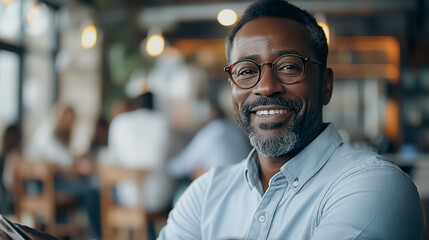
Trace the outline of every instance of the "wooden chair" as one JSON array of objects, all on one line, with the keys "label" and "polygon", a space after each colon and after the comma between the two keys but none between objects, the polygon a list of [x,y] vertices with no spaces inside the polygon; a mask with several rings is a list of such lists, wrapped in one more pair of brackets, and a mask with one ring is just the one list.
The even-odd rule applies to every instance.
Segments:
[{"label": "wooden chair", "polygon": [[128,169],[118,166],[105,164],[99,166],[100,187],[101,198],[102,236],[102,240],[121,239],[124,237],[118,238],[118,231],[127,231],[128,233],[132,231],[134,239],[141,239],[143,240],[148,239],[147,225],[148,221],[147,213],[143,207],[138,207],[132,208],[119,205],[114,201],[113,194],[113,190],[118,183],[124,180],[131,180],[137,185],[138,197],[139,195],[138,203],[142,203],[142,180],[149,173],[145,170]]},{"label": "wooden chair", "polygon": [[[30,162],[23,160],[17,162],[15,169],[14,180],[14,190],[15,212],[15,216],[18,222],[20,221],[23,213],[29,213],[33,218],[37,226],[38,220],[36,217],[41,217],[44,219],[45,229],[39,229],[47,232],[55,236],[67,236],[71,238],[77,237],[78,232],[75,222],[68,220],[66,224],[57,224],[57,214],[62,213],[67,214],[67,217],[73,218],[77,210],[77,205],[76,198],[70,195],[62,193],[60,194],[55,192],[54,179],[54,167],[48,163],[38,162]],[[28,193],[26,185],[29,181],[35,181],[41,184],[42,189],[38,189],[37,193]]]}]

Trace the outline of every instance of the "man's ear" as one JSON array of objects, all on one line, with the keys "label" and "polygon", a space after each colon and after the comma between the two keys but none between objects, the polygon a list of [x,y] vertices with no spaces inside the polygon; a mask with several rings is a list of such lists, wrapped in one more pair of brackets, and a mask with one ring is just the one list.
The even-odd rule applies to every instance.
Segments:
[{"label": "man's ear", "polygon": [[323,104],[326,105],[329,103],[332,95],[333,87],[333,72],[331,68],[327,68],[324,70],[323,79]]}]

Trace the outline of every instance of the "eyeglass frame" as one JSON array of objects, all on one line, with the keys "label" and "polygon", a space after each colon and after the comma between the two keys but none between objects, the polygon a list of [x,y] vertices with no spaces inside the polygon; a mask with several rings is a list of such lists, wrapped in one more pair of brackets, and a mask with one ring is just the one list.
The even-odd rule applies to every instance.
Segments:
[{"label": "eyeglass frame", "polygon": [[[271,65],[272,72],[278,81],[284,84],[289,85],[297,83],[305,72],[306,64],[308,61],[313,62],[317,64],[322,65],[322,63],[318,60],[314,58],[310,57],[305,57],[295,54],[285,54],[276,58],[273,62],[269,63],[269,62],[257,64],[254,60],[250,59],[244,59],[236,62],[226,67],[224,67],[224,71],[228,73],[230,77],[230,81],[232,81],[238,88],[243,89],[250,89],[256,86],[259,82],[261,78],[262,70],[262,66],[267,65]],[[294,81],[290,83],[286,83],[281,81],[274,72],[274,68],[272,66],[276,64],[278,60],[284,57],[289,57],[287,56],[295,57],[299,59],[301,61],[303,65],[303,69],[301,75]],[[258,68],[259,72],[258,73],[258,80],[252,86],[248,87],[242,87],[236,82],[232,76],[232,70],[239,62],[251,62],[255,64]]]}]

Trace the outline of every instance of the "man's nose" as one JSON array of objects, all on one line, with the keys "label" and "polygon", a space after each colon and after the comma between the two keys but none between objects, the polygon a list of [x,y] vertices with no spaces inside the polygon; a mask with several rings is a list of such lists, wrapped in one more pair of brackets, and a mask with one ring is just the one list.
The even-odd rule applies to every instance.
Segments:
[{"label": "man's nose", "polygon": [[281,94],[285,92],[285,87],[277,78],[274,74],[273,69],[272,71],[272,66],[266,65],[262,67],[261,68],[261,74],[260,79],[258,83],[253,89],[253,93],[257,95],[262,95],[269,96],[275,94],[281,93]]}]

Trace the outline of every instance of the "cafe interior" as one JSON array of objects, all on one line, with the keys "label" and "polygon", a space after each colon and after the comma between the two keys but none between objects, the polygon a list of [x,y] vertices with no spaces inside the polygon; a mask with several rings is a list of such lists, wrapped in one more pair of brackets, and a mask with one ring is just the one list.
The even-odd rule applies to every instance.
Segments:
[{"label": "cafe interior", "polygon": [[[166,168],[189,145],[198,132],[212,120],[213,108],[221,108],[228,122],[235,123],[227,72],[222,69],[227,65],[225,57],[225,38],[251,1],[239,0],[0,0],[0,174],[1,178],[0,213],[10,219],[65,239],[154,239],[162,228],[184,182],[190,182],[207,169],[197,168],[183,176],[167,174],[172,184],[158,187],[170,190],[167,207],[153,211],[138,203],[120,204],[120,192],[115,190],[117,184],[126,181],[135,181],[137,185],[143,183],[151,170],[142,165],[121,164],[121,160],[112,156],[110,127],[117,116],[136,110],[141,93],[153,92],[155,111],[160,112],[168,124],[165,130],[168,136],[162,150],[160,168]],[[331,101],[323,110],[324,122],[333,122],[343,138],[354,146],[376,152],[388,157],[410,175],[417,187],[425,210],[424,215],[429,217],[429,94],[429,0],[294,0],[290,2],[310,12],[325,32],[329,46],[328,66],[334,71],[334,91]],[[60,191],[55,187],[59,173],[88,190],[77,194]],[[135,188],[136,202],[147,197],[141,188]],[[68,146],[57,152],[58,142],[49,139],[49,133]],[[152,140],[158,133],[153,131],[142,136]],[[83,204],[80,198],[83,193],[92,199]],[[64,161],[58,159],[64,154]]]}]

